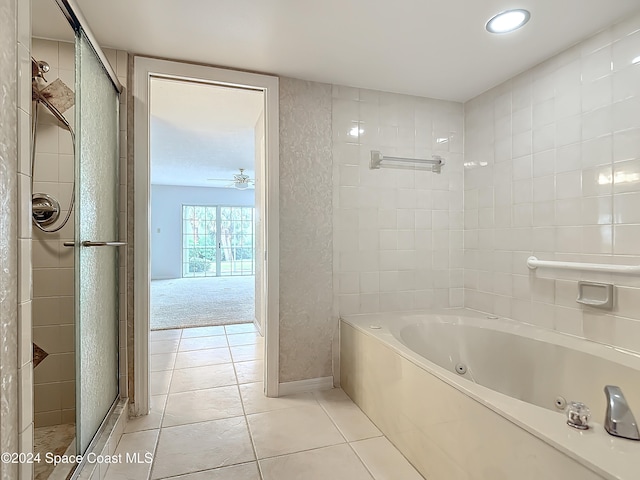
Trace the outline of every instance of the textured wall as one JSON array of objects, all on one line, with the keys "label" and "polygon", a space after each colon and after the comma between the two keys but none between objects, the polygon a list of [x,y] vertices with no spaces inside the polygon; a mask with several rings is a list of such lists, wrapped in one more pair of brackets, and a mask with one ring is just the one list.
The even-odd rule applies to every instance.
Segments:
[{"label": "textured wall", "polygon": [[[334,287],[337,313],[344,314],[402,311],[425,308],[463,306],[463,264],[463,104],[383,92],[333,86],[334,229]],[[391,168],[369,169],[371,150],[390,156],[431,159],[433,154],[442,156],[446,163],[439,175],[410,165],[410,169]]]},{"label": "textured wall", "polygon": [[[465,306],[640,352],[640,281],[636,277],[540,269],[534,273],[528,270],[524,262],[532,254],[541,259],[640,265],[640,65],[633,63],[640,53],[640,14],[604,31],[465,104],[465,292]],[[577,282],[580,278],[617,284],[616,306],[613,311],[604,311],[576,304]]]},{"label": "textured wall", "polygon": [[[4,452],[18,452],[18,360],[17,342],[18,323],[17,319],[18,291],[17,283],[18,277],[18,253],[17,202],[18,194],[17,179],[18,131],[17,118],[18,80],[16,75],[17,69],[18,50],[16,26],[17,4],[15,0],[0,0],[0,107],[3,119],[0,125],[0,265],[2,271],[0,278],[0,381],[2,385],[0,392],[0,449]],[[5,479],[17,478],[17,465],[2,463],[0,467],[0,478]]]},{"label": "textured wall", "polygon": [[331,376],[332,339],[338,323],[332,317],[332,181],[331,118],[332,101],[330,85],[285,78],[280,78],[280,354],[280,382]]}]

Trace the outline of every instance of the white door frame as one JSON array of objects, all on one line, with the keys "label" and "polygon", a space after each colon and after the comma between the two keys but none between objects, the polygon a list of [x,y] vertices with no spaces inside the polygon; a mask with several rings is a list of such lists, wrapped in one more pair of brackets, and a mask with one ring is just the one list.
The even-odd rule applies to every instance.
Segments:
[{"label": "white door frame", "polygon": [[133,361],[134,382],[134,401],[132,415],[143,415],[149,413],[149,346],[150,312],[150,163],[149,152],[149,92],[150,78],[154,76],[204,82],[223,86],[247,88],[264,92],[264,106],[266,153],[263,168],[264,178],[259,179],[265,191],[265,205],[261,206],[265,234],[264,275],[266,307],[266,315],[263,319],[265,342],[265,395],[275,398],[279,393],[279,122],[279,82],[277,77],[137,56],[134,59],[134,81],[133,90],[134,112],[134,254],[134,358],[128,361]]}]

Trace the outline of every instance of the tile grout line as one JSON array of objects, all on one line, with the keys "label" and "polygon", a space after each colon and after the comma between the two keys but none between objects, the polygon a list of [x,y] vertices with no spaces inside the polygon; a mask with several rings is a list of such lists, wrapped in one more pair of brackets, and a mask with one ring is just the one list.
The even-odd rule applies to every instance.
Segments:
[{"label": "tile grout line", "polygon": [[[385,438],[393,447],[397,449],[397,448],[377,426],[352,400],[349,400],[355,405],[360,409],[360,410],[373,425],[380,431],[380,435],[376,435],[355,440],[351,441],[348,440],[330,413],[325,407],[323,403],[319,401],[316,396],[318,402],[337,429],[345,439],[350,448],[367,471],[369,473],[373,480],[377,480],[373,472],[372,472],[364,461],[353,447],[352,443],[368,440],[376,438]],[[407,461],[413,468],[413,465],[407,460]],[[402,453],[400,452],[402,456],[406,459]]]},{"label": "tile grout line", "polygon": [[[231,363],[234,371],[235,380],[235,384],[227,385],[222,385],[211,388],[216,388],[235,385],[237,389],[243,413],[242,415],[245,419],[245,423],[253,449],[255,460],[248,462],[242,462],[217,468],[222,468],[251,463],[255,462],[261,480],[263,477],[258,460],[254,442],[249,426],[246,412],[240,389],[240,385],[235,364],[238,363],[242,363],[242,361],[238,362],[234,361],[227,335],[225,327],[225,339],[227,343],[226,349],[227,348],[230,354],[231,362],[224,362],[223,364]],[[169,388],[167,392],[160,422],[158,436],[154,448],[154,459],[150,468],[147,479],[148,480],[152,477],[152,472],[155,465],[157,449],[164,428],[163,423],[167,405],[171,391],[171,386],[177,360],[177,356],[180,351],[180,345],[183,339],[182,334],[185,329],[180,329],[181,332],[178,341],[178,346],[176,352],[176,356],[173,363],[173,367],[170,369],[171,373],[169,384]],[[177,393],[188,393],[204,389],[198,389],[196,390],[190,390],[183,392],[174,392]],[[176,475],[169,477],[162,477],[163,479],[176,478]],[[242,360],[247,362],[261,360],[259,359],[253,359],[251,360]],[[257,341],[255,344],[237,345],[238,346],[248,346],[257,344]],[[187,352],[197,351],[206,349],[198,349],[196,350],[184,351]],[[203,338],[201,337],[183,337],[186,338]],[[188,474],[199,473],[197,472],[189,472]],[[186,474],[179,474],[177,477],[179,477]],[[194,367],[184,367],[187,368],[196,368]],[[226,417],[230,419],[235,417]],[[203,365],[206,367],[211,365]],[[200,422],[192,422],[195,423],[202,423]]]},{"label": "tile grout line", "polygon": [[[260,480],[264,480],[262,469],[258,460],[257,452],[253,436],[249,424],[242,394],[236,368],[236,363],[232,358],[232,363],[236,377],[236,384],[246,426],[249,437],[254,455],[257,469]],[[225,331],[226,333],[226,326]],[[228,344],[228,337],[227,342]]]},{"label": "tile grout line", "polygon": [[160,420],[157,439],[154,446],[153,456],[153,460],[148,473],[147,480],[150,480],[152,477],[152,473],[156,463],[156,457],[160,440],[162,433],[164,418],[167,405],[169,398],[172,380],[173,380],[173,374],[175,370],[175,361],[177,361],[177,356],[179,349],[180,344],[182,340],[183,329],[180,329],[180,337],[178,342],[178,346],[176,352],[176,356],[174,360],[174,364],[172,368],[168,387],[165,401],[162,410],[162,414]]},{"label": "tile grout line", "polygon": [[[354,449],[350,442],[337,424],[332,416],[322,403],[318,398],[314,392],[314,397],[322,409],[343,438],[344,438],[345,442],[365,469],[369,474],[372,480],[376,480],[373,474],[362,459],[357,453]],[[374,436],[370,438],[375,438]]]},{"label": "tile grout line", "polygon": [[168,480],[184,478],[187,474],[189,476],[205,472],[210,472],[218,470],[225,469],[232,467],[236,467],[242,465],[247,465],[255,462],[253,461],[248,461],[229,465],[226,465],[212,469],[208,469],[200,470],[195,471],[186,473],[180,473],[176,475],[173,475],[156,479],[154,480]]}]

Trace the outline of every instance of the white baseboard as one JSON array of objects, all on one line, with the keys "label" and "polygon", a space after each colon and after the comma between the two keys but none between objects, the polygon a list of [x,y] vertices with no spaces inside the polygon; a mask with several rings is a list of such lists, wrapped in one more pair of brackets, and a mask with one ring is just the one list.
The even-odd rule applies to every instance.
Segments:
[{"label": "white baseboard", "polygon": [[333,389],[333,379],[332,375],[327,377],[320,377],[296,381],[280,383],[279,386],[279,396],[282,396],[315,391]]}]

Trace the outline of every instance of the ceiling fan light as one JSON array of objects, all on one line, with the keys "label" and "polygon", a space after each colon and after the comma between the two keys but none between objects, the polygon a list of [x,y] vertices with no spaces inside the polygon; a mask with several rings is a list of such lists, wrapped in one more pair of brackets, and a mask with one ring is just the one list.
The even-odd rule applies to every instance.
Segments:
[{"label": "ceiling fan light", "polygon": [[248,188],[249,184],[244,182],[235,182],[235,184],[234,186],[236,189],[243,190]]}]

